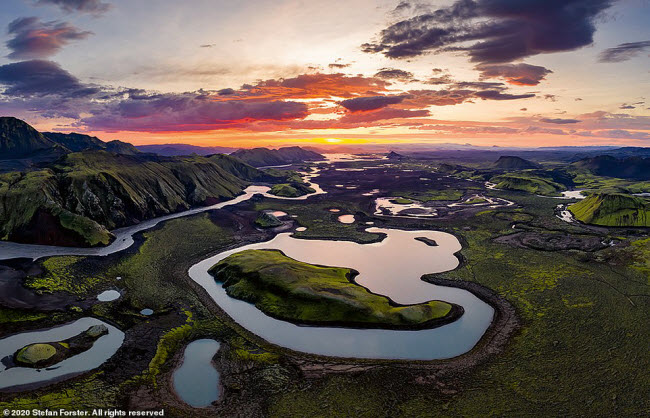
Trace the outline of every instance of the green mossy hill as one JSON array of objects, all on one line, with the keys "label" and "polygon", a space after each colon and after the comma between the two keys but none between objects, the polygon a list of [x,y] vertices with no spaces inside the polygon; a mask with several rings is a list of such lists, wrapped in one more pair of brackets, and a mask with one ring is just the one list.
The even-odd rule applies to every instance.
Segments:
[{"label": "green mossy hill", "polygon": [[598,194],[594,194],[573,205],[569,206],[569,210],[579,221],[589,224],[604,226],[620,227],[643,226],[647,227],[650,226],[650,202],[642,198],[623,194],[613,194],[602,193]]},{"label": "green mossy hill", "polygon": [[268,315],[284,320],[307,325],[334,325],[364,328],[413,329],[433,327],[455,320],[462,314],[462,308],[445,302],[435,301],[414,305],[400,306],[393,303],[386,297],[374,294],[351,281],[356,271],[346,268],[341,268],[318,266],[291,259],[278,250],[246,250],[232,255],[213,266],[210,271],[217,281],[222,282],[227,293],[232,297],[250,302]]},{"label": "green mossy hill", "polygon": [[280,226],[283,224],[277,217],[270,213],[266,212],[262,212],[255,221],[255,225],[261,228],[272,228]]},{"label": "green mossy hill", "polygon": [[391,203],[403,205],[408,205],[413,203],[413,201],[412,200],[401,197],[397,197],[399,198],[391,199],[390,201]]},{"label": "green mossy hill", "polygon": [[564,185],[547,178],[536,175],[532,173],[520,172],[522,173],[509,173],[495,176],[490,179],[491,182],[496,184],[498,189],[520,191],[547,196],[559,196],[561,192],[567,189]]},{"label": "green mossy hill", "polygon": [[235,197],[252,181],[277,181],[277,179],[230,157],[160,157],[146,154],[134,155],[113,154],[102,150],[68,154],[49,168],[25,173],[13,172],[0,175],[0,238],[21,242],[46,244],[91,246],[108,244],[111,239],[110,229],[130,225],[146,219],[171,213],[194,206],[210,204]]},{"label": "green mossy hill", "polygon": [[37,154],[50,153],[54,155],[63,155],[68,150],[47,138],[28,124],[21,120],[11,117],[0,117],[0,160],[5,159],[16,159],[29,157]]},{"label": "green mossy hill", "polygon": [[231,154],[233,156],[255,167],[282,165],[310,161],[324,160],[324,157],[320,154],[295,146],[293,147],[285,147],[277,149],[260,148],[246,149],[239,150]]},{"label": "green mossy hill", "polygon": [[269,192],[270,194],[282,197],[298,197],[316,192],[314,191],[316,190],[302,183],[293,182],[295,183],[287,183],[277,184],[273,186]]},{"label": "green mossy hill", "polygon": [[494,168],[505,170],[515,170],[534,169],[539,167],[538,165],[532,162],[522,158],[514,156],[501,156],[494,164]]},{"label": "green mossy hill", "polygon": [[103,325],[96,325],[91,327],[87,330],[69,339],[57,342],[37,343],[28,345],[18,350],[14,355],[14,361],[18,366],[36,368],[48,367],[92,348],[94,342],[102,336],[108,333],[108,328]]}]

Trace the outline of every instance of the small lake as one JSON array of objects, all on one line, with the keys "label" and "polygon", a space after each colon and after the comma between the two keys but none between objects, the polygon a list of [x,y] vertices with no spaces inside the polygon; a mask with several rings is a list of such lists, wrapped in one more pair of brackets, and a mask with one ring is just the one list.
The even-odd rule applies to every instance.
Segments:
[{"label": "small lake", "polygon": [[55,381],[63,380],[94,369],[100,366],[117,352],[124,340],[124,333],[113,326],[95,318],[86,317],[71,323],[49,329],[26,332],[13,335],[0,340],[0,359],[14,354],[19,349],[29,344],[61,341],[77,335],[94,325],[105,325],[110,332],[95,341],[91,349],[44,369],[36,369],[25,367],[14,367],[7,369],[5,365],[0,362],[0,390],[24,385],[45,386]]},{"label": "small lake", "polygon": [[[470,292],[459,288],[433,285],[421,280],[421,275],[454,270],[460,263],[455,253],[461,250],[461,245],[454,235],[435,231],[406,231],[373,227],[366,230],[371,233],[383,233],[387,235],[383,241],[370,244],[359,244],[347,241],[305,240],[293,238],[287,233],[280,234],[268,242],[252,244],[218,254],[190,267],[189,276],[203,287],[223,310],[243,327],[273,344],[308,353],[342,357],[422,360],[444,359],[458,356],[472,349],[493,321],[494,309]],[[248,249],[278,249],[296,260],[323,265],[353,268],[360,272],[355,281],[375,293],[387,296],[400,304],[415,304],[437,299],[462,305],[466,312],[458,321],[436,328],[414,331],[404,330],[362,329],[310,326],[300,326],[267,316],[253,305],[230,297],[208,272],[213,265],[230,255]],[[436,241],[440,246],[432,247],[414,239],[418,237],[425,237]]]},{"label": "small lake", "polygon": [[107,302],[114,301],[120,298],[121,297],[121,293],[115,290],[108,290],[103,292],[102,292],[97,296],[97,300],[101,302]]},{"label": "small lake", "polygon": [[220,375],[212,363],[212,359],[220,348],[219,342],[211,339],[202,339],[191,342],[185,349],[182,364],[173,374],[173,383],[174,389],[181,399],[190,406],[197,408],[207,407],[213,402],[219,399],[220,391],[219,381]]}]

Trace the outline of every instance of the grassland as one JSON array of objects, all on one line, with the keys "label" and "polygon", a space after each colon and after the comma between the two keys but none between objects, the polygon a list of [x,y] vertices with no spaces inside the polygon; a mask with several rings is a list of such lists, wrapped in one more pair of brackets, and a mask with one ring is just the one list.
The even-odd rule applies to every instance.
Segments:
[{"label": "grassland", "polygon": [[281,183],[273,186],[269,192],[270,194],[282,197],[298,197],[315,192],[316,190],[304,184],[298,183]]},{"label": "grassland", "polygon": [[317,266],[291,259],[278,250],[246,250],[227,257],[211,268],[210,272],[218,281],[222,282],[229,296],[253,303],[266,314],[281,319],[304,324],[334,324],[344,326],[373,327],[400,329],[424,328],[441,324],[457,317],[460,313],[459,308],[445,302],[435,301],[409,306],[397,306],[387,298],[373,293],[354,283],[352,279],[356,272],[346,268]]}]

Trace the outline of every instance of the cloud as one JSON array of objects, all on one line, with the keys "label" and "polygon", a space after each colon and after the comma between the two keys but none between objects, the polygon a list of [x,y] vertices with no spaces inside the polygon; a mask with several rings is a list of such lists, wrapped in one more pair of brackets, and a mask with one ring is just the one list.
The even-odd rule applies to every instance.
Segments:
[{"label": "cloud", "polygon": [[551,118],[550,118],[544,118],[540,119],[540,121],[545,123],[558,124],[573,124],[581,122],[580,120],[574,119]]},{"label": "cloud", "polygon": [[626,61],[634,57],[646,49],[650,47],[650,41],[642,41],[640,42],[624,43],[614,47],[604,50],[599,57],[599,62],[610,63],[621,62]]},{"label": "cloud", "polygon": [[4,85],[5,89],[3,95],[20,97],[56,95],[70,97],[90,96],[99,92],[99,88],[81,83],[78,79],[54,62],[42,60],[31,60],[0,66],[0,85]]},{"label": "cloud", "polygon": [[363,44],[362,49],[369,53],[381,53],[390,58],[410,58],[433,52],[458,51],[468,54],[473,62],[484,63],[504,63],[540,54],[574,50],[592,44],[595,30],[595,19],[605,10],[610,7],[613,0],[532,0],[526,1],[504,0],[458,0],[450,6],[427,12],[393,24],[381,31],[377,41]]},{"label": "cloud", "polygon": [[409,81],[413,78],[413,73],[406,71],[398,69],[392,68],[382,68],[373,76],[375,77],[387,80],[391,80],[393,79],[404,82]]},{"label": "cloud", "polygon": [[426,84],[433,85],[437,85],[450,84],[454,82],[453,78],[449,75],[444,75],[435,77],[431,77],[424,82]]},{"label": "cloud", "polygon": [[423,117],[430,116],[430,112],[424,109],[418,110],[397,109],[391,108],[384,108],[370,112],[361,112],[349,113],[337,120],[337,124],[359,124],[363,127],[363,124],[382,120],[397,119]]},{"label": "cloud", "polygon": [[152,132],[223,129],[247,124],[256,121],[278,121],[300,119],[308,116],[308,107],[303,103],[288,101],[246,102],[237,100],[225,101],[213,101],[211,95],[200,92],[157,94],[131,95],[121,100],[108,104],[93,112],[93,116],[82,119],[81,123],[93,130],[114,131],[141,131]]},{"label": "cloud", "polygon": [[524,99],[528,98],[535,97],[535,93],[517,94],[512,94],[504,93],[498,90],[486,90],[484,91],[474,92],[475,96],[484,100],[513,100]]},{"label": "cloud", "polygon": [[351,98],[356,96],[386,91],[390,83],[379,78],[359,76],[349,76],[339,73],[329,74],[316,73],[312,74],[304,74],[289,78],[271,79],[260,81],[255,84],[244,84],[235,95],[241,99],[256,100],[273,98],[278,99],[288,98],[295,99],[301,99],[331,97]]},{"label": "cloud", "polygon": [[507,83],[517,85],[534,86],[539,84],[549,74],[553,72],[545,67],[521,63],[518,64],[495,64],[478,66],[477,68],[480,72],[481,79],[494,78],[504,79]]},{"label": "cloud", "polygon": [[636,109],[636,107],[632,105],[626,104],[624,104],[620,106],[619,109],[629,110],[630,109]]},{"label": "cloud", "polygon": [[327,66],[331,69],[341,69],[346,68],[351,66],[351,64],[333,63],[331,63]]},{"label": "cloud", "polygon": [[340,103],[343,107],[352,112],[369,111],[383,108],[392,104],[399,104],[404,100],[405,96],[372,96],[368,97],[362,97],[344,100]]},{"label": "cloud", "polygon": [[95,15],[100,15],[108,11],[112,8],[112,4],[97,0],[36,0],[35,5],[54,5],[59,7],[63,10],[70,13],[75,12],[87,13]]},{"label": "cloud", "polygon": [[84,39],[92,35],[92,32],[80,30],[74,26],[66,22],[42,22],[38,17],[26,17],[13,20],[8,26],[8,34],[14,37],[6,42],[7,47],[13,51],[7,56],[12,59],[28,59],[45,58],[54,55],[63,47],[72,41]]}]

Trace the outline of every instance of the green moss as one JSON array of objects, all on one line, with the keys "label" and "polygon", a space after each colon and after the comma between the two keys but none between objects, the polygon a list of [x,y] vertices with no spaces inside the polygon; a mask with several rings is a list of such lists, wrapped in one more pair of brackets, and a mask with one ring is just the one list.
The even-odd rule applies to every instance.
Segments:
[{"label": "green moss", "polygon": [[461,199],[464,194],[462,190],[448,189],[444,189],[442,190],[414,191],[404,191],[394,192],[393,195],[401,195],[402,198],[420,201],[422,202],[435,201],[455,201]]},{"label": "green moss", "polygon": [[561,191],[567,190],[565,186],[550,179],[532,173],[524,172],[510,173],[504,174],[492,177],[490,181],[496,184],[498,189],[521,191],[527,192],[533,194],[548,196],[559,196]]},{"label": "green moss", "polygon": [[637,197],[621,194],[616,194],[598,193],[590,196],[568,207],[575,218],[585,223],[604,226],[622,227],[629,226],[650,226],[650,204],[647,200]]},{"label": "green moss", "polygon": [[270,213],[262,212],[255,221],[255,225],[261,228],[271,228],[279,226],[283,224],[277,217]]},{"label": "green moss", "polygon": [[[232,235],[212,222],[206,213],[201,215],[173,220],[164,224],[162,228],[145,232],[146,241],[141,245],[137,253],[122,260],[116,265],[108,269],[107,276],[112,277],[122,276],[121,284],[127,287],[127,296],[131,304],[139,309],[148,308],[158,311],[182,300],[193,302],[197,300],[193,292],[172,281],[166,279],[178,266],[177,260],[192,257],[196,257],[198,253],[206,252],[233,243]],[[193,239],[186,239],[189,235]]]},{"label": "green moss", "polygon": [[56,348],[50,344],[44,343],[37,343],[21,348],[16,354],[16,360],[22,363],[29,364],[36,364],[43,361],[47,360],[54,356],[57,352]]},{"label": "green moss", "polygon": [[34,289],[41,293],[49,293],[61,291],[79,295],[84,295],[88,293],[104,280],[98,277],[87,275],[75,270],[75,264],[84,258],[80,257],[70,256],[63,256],[61,257],[52,257],[45,260],[42,265],[46,271],[43,275],[36,277],[30,277],[25,280],[25,285],[30,288]]},{"label": "green moss", "polygon": [[282,197],[298,197],[306,195],[315,192],[315,189],[300,183],[283,183],[274,185],[269,192],[270,194]]},{"label": "green moss", "polygon": [[317,266],[293,260],[277,250],[246,250],[232,255],[215,265],[210,271],[219,281],[223,281],[227,293],[232,297],[252,302],[262,311],[272,316],[287,320],[310,324],[338,323],[362,326],[391,328],[427,326],[451,314],[452,304],[437,301],[405,306],[395,306],[385,297],[371,293],[366,289],[350,281],[352,274],[351,269]]},{"label": "green moss", "polygon": [[391,203],[403,205],[408,205],[413,203],[413,201],[412,200],[401,197],[397,197],[399,198],[391,199],[390,201]]},{"label": "green moss", "polygon": [[33,312],[13,309],[4,308],[0,307],[0,323],[27,322],[40,320],[48,317],[48,315],[44,313]]}]

